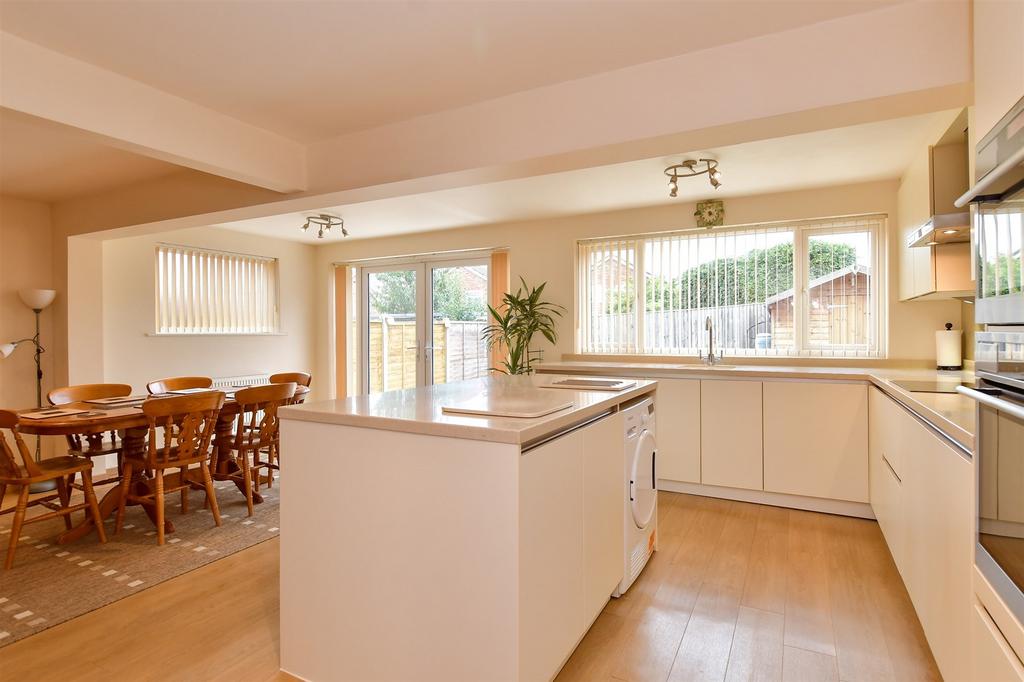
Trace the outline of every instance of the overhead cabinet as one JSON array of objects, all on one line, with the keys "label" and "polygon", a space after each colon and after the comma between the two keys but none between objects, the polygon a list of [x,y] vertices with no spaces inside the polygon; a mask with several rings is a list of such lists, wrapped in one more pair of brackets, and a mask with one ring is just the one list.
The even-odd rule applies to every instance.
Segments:
[{"label": "overhead cabinet", "polygon": [[[899,300],[919,299],[947,299],[974,294],[974,286],[971,275],[969,233],[969,221],[964,209],[956,208],[953,202],[968,189],[968,148],[964,132],[966,128],[966,111],[952,123],[946,132],[934,145],[920,150],[915,156],[901,180],[897,195],[897,217],[892,229],[896,230],[899,271]],[[938,229],[938,239],[960,239],[955,243],[943,243],[933,246],[910,246],[908,240],[924,225],[934,218],[938,220],[948,219],[944,229],[956,229],[958,234],[949,238]]]}]

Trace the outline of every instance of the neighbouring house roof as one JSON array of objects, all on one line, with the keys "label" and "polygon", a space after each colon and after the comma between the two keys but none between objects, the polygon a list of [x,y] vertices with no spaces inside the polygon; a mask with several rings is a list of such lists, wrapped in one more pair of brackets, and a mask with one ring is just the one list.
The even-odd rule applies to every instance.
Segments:
[{"label": "neighbouring house roof", "polygon": [[[851,274],[860,275],[870,275],[870,266],[855,264],[815,279],[809,283],[809,289],[813,290],[826,284]],[[769,305],[794,297],[794,289],[790,288],[766,299],[765,304]]]}]

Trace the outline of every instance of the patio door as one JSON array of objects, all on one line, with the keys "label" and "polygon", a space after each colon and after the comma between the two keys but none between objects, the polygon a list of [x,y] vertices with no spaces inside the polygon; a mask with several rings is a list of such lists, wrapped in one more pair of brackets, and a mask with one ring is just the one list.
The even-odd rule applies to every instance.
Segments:
[{"label": "patio door", "polygon": [[484,259],[461,259],[457,260],[406,262],[361,268],[361,373],[364,393],[375,393],[485,376],[489,368],[488,351],[482,337],[482,331],[487,322],[488,280],[488,261]]}]

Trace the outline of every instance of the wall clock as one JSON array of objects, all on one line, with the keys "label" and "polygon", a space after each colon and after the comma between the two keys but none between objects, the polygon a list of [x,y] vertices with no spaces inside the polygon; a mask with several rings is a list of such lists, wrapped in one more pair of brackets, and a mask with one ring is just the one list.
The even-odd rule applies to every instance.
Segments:
[{"label": "wall clock", "polygon": [[722,200],[709,200],[696,203],[695,215],[697,227],[707,227],[722,226],[724,223],[724,205]]}]

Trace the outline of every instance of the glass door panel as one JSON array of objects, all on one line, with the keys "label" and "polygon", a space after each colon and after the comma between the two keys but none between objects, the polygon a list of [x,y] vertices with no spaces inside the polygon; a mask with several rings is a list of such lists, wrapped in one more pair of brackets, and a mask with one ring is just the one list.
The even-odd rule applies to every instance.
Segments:
[{"label": "glass door panel", "polygon": [[430,264],[430,329],[425,336],[430,340],[428,348],[430,362],[429,377],[430,383],[443,383],[485,376],[490,366],[488,349],[481,335],[488,322],[488,265],[486,261]]},{"label": "glass door panel", "polygon": [[423,383],[420,328],[420,285],[422,267],[414,267],[366,270],[364,284],[365,297],[364,304],[364,381],[368,393],[415,387]]}]

